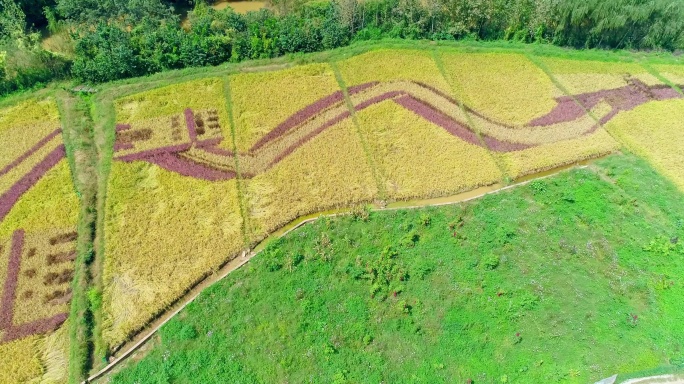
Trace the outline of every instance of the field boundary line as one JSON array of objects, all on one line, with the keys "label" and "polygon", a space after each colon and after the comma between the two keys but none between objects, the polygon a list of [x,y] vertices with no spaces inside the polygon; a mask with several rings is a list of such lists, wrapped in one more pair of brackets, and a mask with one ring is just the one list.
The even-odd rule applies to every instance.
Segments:
[{"label": "field boundary line", "polygon": [[564,94],[569,97],[593,119],[599,127],[599,128],[604,130],[612,139],[622,147],[625,147],[624,143],[617,138],[605,127],[591,110],[586,108],[586,106],[578,100],[576,96],[570,93],[568,89],[560,82],[546,65],[534,55],[526,52],[525,56],[535,65],[546,74],[550,81]]},{"label": "field boundary line", "polygon": [[[238,198],[238,202],[242,219],[241,232],[242,230],[243,243],[246,248],[250,246],[248,231],[249,226],[248,219],[249,219],[248,210],[247,191],[244,189],[242,173],[241,173],[239,157],[235,156],[234,160],[236,175],[236,186]],[[231,137],[231,150],[236,154],[238,153],[237,146],[237,129],[233,111],[232,98],[232,92],[230,80],[230,76],[228,75],[221,78],[223,89],[225,104],[225,108],[228,115]]]},{"label": "field boundary line", "polygon": [[663,75],[649,63],[640,60],[639,65],[652,75],[662,82],[682,95],[684,95],[683,90],[675,83],[671,81]]},{"label": "field boundary line", "polygon": [[387,199],[387,192],[383,182],[385,179],[385,173],[381,166],[375,161],[372,150],[364,135],[361,123],[356,115],[356,110],[349,95],[347,86],[343,77],[335,61],[329,61],[328,63],[332,69],[336,80],[340,89],[343,93],[345,104],[351,116],[352,121],[366,157],[367,162],[370,168],[378,190],[379,199],[383,201]]},{"label": "field boundary line", "polygon": [[[156,334],[162,326],[167,323],[196,299],[205,290],[226,277],[232,272],[238,269],[262,252],[271,241],[278,239],[303,226],[322,218],[345,216],[353,214],[352,210],[327,214],[323,213],[318,214],[314,213],[313,216],[302,220],[296,219],[285,225],[281,228],[291,227],[281,233],[274,231],[272,235],[267,237],[253,248],[260,250],[250,252],[246,249],[229,261],[215,273],[210,275],[191,288],[183,299],[176,302],[178,307],[162,315],[157,318],[158,324],[154,325],[143,337],[128,348],[119,356],[98,372],[92,375],[82,383],[87,384],[104,376],[129,357]],[[481,198],[485,196],[502,192],[540,180],[552,177],[564,172],[581,169],[588,169],[589,163],[605,157],[589,159],[538,173],[539,177],[527,175],[520,181],[465,198],[459,200],[457,197],[473,190],[450,196],[445,198],[455,197],[453,201],[434,203],[420,203],[430,201],[435,199],[415,200],[415,204],[399,207],[389,207],[375,206],[370,209],[374,212],[393,211],[409,209],[417,209],[460,204]]]},{"label": "field boundary line", "polygon": [[432,49],[431,54],[432,58],[442,77],[450,87],[452,95],[457,102],[461,111],[464,115],[468,124],[473,130],[477,136],[481,144],[482,148],[486,149],[488,154],[501,173],[501,182],[506,183],[510,180],[509,176],[509,172],[501,155],[494,152],[483,138],[479,127],[472,118],[471,114],[466,107],[466,102],[470,102],[469,98],[459,82],[447,73],[442,57],[437,49]]}]

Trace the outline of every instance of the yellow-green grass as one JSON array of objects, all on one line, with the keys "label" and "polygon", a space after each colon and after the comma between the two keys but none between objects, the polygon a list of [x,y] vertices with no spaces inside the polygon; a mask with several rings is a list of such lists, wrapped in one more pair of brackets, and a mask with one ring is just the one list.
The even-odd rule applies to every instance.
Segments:
[{"label": "yellow-green grass", "polygon": [[457,97],[463,101],[465,105],[492,119],[509,125],[520,126],[547,113],[557,105],[554,98],[563,95],[543,71],[523,55],[515,53],[467,53],[445,52],[440,54],[446,75],[456,91]]},{"label": "yellow-green grass", "polygon": [[575,139],[565,140],[554,143],[545,144],[524,150],[501,154],[505,164],[507,175],[513,179],[530,174],[555,168],[585,160],[603,156],[618,150],[620,146],[604,129],[600,128],[592,133]]},{"label": "yellow-green grass", "polygon": [[[0,195],[8,190],[45,158],[59,146],[62,141],[60,136],[57,136],[50,140],[49,140],[47,144],[34,152],[23,161],[17,164],[6,173],[0,177]],[[16,153],[18,152],[12,150],[6,151],[7,155],[11,151],[11,157],[8,156],[5,164],[0,165],[0,170],[4,166],[8,165],[15,159],[22,155],[23,152]],[[13,146],[8,144],[5,148],[10,148]],[[13,143],[13,141],[7,141],[7,143]],[[24,127],[19,128],[24,130]]]},{"label": "yellow-green grass", "polygon": [[283,70],[270,72],[246,73],[230,76],[231,99],[235,125],[237,150],[243,152],[247,151],[260,139],[289,117],[305,107],[319,100],[340,90],[331,67],[327,64],[311,64]]},{"label": "yellow-green grass", "polygon": [[38,100],[32,98],[12,106],[6,108],[0,109],[0,133],[7,129],[25,125],[52,121],[59,122],[59,114],[56,103],[53,99],[49,98]]},{"label": "yellow-green grass", "polygon": [[[213,109],[218,112],[220,125],[222,129],[224,139],[221,145],[230,148],[230,126],[228,116],[226,111],[222,80],[218,78],[207,78],[170,85],[117,99],[115,103],[116,117],[116,122],[135,125],[135,123],[156,118],[163,118],[184,113],[185,108],[190,108],[194,110],[206,110]],[[160,125],[160,129],[165,128]]]},{"label": "yellow-green grass", "polygon": [[383,172],[383,182],[390,199],[426,198],[454,194],[497,182],[503,177],[486,149],[466,142],[421,117],[391,101],[384,101],[357,113],[364,135],[368,140],[371,155]]},{"label": "yellow-green grass", "polygon": [[617,88],[627,85],[627,78],[633,78],[637,79],[648,85],[663,84],[660,80],[637,63],[623,62],[610,62],[564,59],[547,57],[539,57],[540,61],[553,75],[556,80],[566,89],[569,94],[573,95]]},{"label": "yellow-green grass", "polygon": [[353,86],[376,81],[385,82],[403,80],[419,82],[436,88],[442,92],[451,95],[451,88],[442,75],[430,52],[422,50],[374,50],[336,63],[340,73],[347,87]]},{"label": "yellow-green grass", "polygon": [[58,384],[66,382],[67,376],[69,340],[68,335],[68,323],[64,323],[58,330],[43,336],[35,335],[0,345],[0,382],[4,384],[25,383]]},{"label": "yellow-green grass", "polygon": [[243,247],[242,226],[236,180],[210,182],[180,175],[144,162],[123,163],[115,161],[112,165],[106,204],[103,315],[103,339],[112,347],[124,341],[180,296],[196,282],[234,256]]},{"label": "yellow-green grass", "polygon": [[20,228],[28,232],[36,232],[49,231],[54,229],[75,228],[78,217],[79,203],[73,187],[70,168],[67,162],[63,160],[55,168],[51,170],[30,189],[25,193],[0,224],[0,237],[10,237],[13,231]]},{"label": "yellow-green grass", "polygon": [[[33,98],[10,107],[0,109],[0,140],[3,144],[0,148],[0,169],[4,168],[28,151],[47,136],[60,127],[59,117],[55,101],[51,99],[38,100]],[[41,149],[33,154],[23,162],[4,175],[0,176],[0,193],[4,193],[7,189],[28,172],[49,153],[62,143],[61,135],[52,139]]]},{"label": "yellow-green grass", "polygon": [[631,111],[622,113],[606,124],[606,129],[610,132],[628,148],[643,157],[664,175],[670,179],[680,190],[684,191],[684,150],[682,144],[684,140],[684,127],[682,123],[684,119],[684,100],[680,99],[648,103],[638,107]]},{"label": "yellow-green grass", "polygon": [[40,350],[39,346],[40,340],[40,336],[35,335],[0,345],[0,380],[3,384],[26,383],[32,380],[39,378],[43,372],[40,356]]},{"label": "yellow-green grass", "polygon": [[661,64],[651,66],[661,75],[668,80],[680,87],[684,86],[684,65]]},{"label": "yellow-green grass", "polygon": [[377,197],[377,186],[352,120],[347,119],[333,126],[301,146],[270,169],[245,182],[247,189],[248,213],[250,217],[250,236],[254,241],[262,238],[279,227],[300,216],[329,209],[347,207],[364,202],[368,202]]}]

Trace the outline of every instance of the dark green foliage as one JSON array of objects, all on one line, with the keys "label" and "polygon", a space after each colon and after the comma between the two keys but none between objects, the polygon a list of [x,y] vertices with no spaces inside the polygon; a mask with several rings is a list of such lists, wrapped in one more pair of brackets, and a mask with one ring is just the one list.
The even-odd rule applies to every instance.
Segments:
[{"label": "dark green foliage", "polygon": [[[306,2],[298,0],[273,0],[272,5],[278,12],[263,10],[242,15],[234,13],[230,7],[219,12],[199,1],[189,15],[189,29],[182,28],[172,3],[156,0],[58,0],[55,6],[54,0],[1,0],[0,7],[8,17],[0,17],[0,35],[9,28],[14,33],[25,34],[33,26],[66,24],[77,30],[73,75],[81,81],[100,82],[150,74],[166,70],[276,57],[284,54],[313,52],[341,47],[355,41],[389,38],[446,40],[465,39],[494,40],[502,39],[523,42],[547,42],[565,46],[594,48],[664,49],[671,50],[684,48],[684,2],[667,0],[420,0],[335,0],[328,2]],[[24,69],[0,86],[0,95],[60,77],[68,70],[68,63],[60,65],[58,70],[46,62],[46,57],[37,55],[34,61],[38,63]],[[185,9],[191,2],[180,0],[178,6]],[[13,16],[19,9],[21,16]]]},{"label": "dark green foliage", "polygon": [[59,14],[64,18],[74,24],[89,27],[105,22],[117,21],[126,25],[133,25],[141,21],[146,18],[151,18],[157,20],[162,20],[177,21],[177,17],[173,13],[173,8],[169,6],[160,0],[58,0],[56,8]]},{"label": "dark green foliage", "polygon": [[12,92],[29,89],[56,79],[66,76],[69,72],[70,62],[65,59],[43,50],[38,43],[38,34],[28,33],[26,16],[20,4],[10,0],[0,0],[0,97]]},{"label": "dark green foliage", "polygon": [[122,78],[138,76],[145,73],[141,65],[141,58],[137,53],[132,43],[130,34],[125,32],[116,25],[99,24],[92,33],[87,34],[77,42],[75,49],[76,55],[72,70],[74,75],[79,78],[93,82],[105,82]]},{"label": "dark green foliage", "polygon": [[[681,37],[684,32],[684,4],[659,1],[647,3],[641,0],[609,0],[555,2],[550,0],[442,0],[428,4],[415,0],[337,1],[302,5],[280,16],[266,9],[240,16],[228,8],[219,12],[200,2],[189,15],[190,30],[184,31],[161,5],[152,0],[141,0],[141,4],[158,11],[146,13],[130,10],[134,2],[128,1],[117,13],[102,6],[94,7],[102,18],[118,17],[106,25],[109,30],[119,25],[121,33],[117,34],[102,27],[83,29],[77,49],[74,76],[86,81],[98,82],[152,73],[169,69],[220,64],[224,62],[276,57],[284,54],[313,52],[339,47],[354,41],[390,38],[447,40],[469,38],[489,40],[502,39],[526,42],[547,42],[582,47],[674,49],[682,45]],[[92,15],[77,16],[66,9],[79,2],[75,0],[61,0],[60,8],[67,17],[83,21],[94,20]],[[125,26],[134,26],[128,32]]]},{"label": "dark green foliage", "polygon": [[667,0],[566,0],[558,3],[553,20],[557,23],[553,41],[560,45],[567,45],[579,47],[656,48],[672,50],[682,47],[682,33],[684,29],[684,2]]},{"label": "dark green foliage", "polygon": [[[681,298],[684,293],[684,253],[680,239],[684,237],[682,194],[641,160],[631,156],[615,155],[586,169],[575,170],[459,205],[404,211],[372,212],[366,222],[352,216],[321,220],[305,226],[270,244],[264,252],[205,292],[160,331],[160,341],[149,354],[112,377],[112,383],[150,382],[255,383],[289,382],[424,383],[508,382],[520,383],[592,382],[619,372],[683,365],[684,331]],[[421,238],[411,247],[400,246],[401,239],[413,231]]]},{"label": "dark green foliage", "polygon": [[17,4],[19,5],[26,16],[26,20],[28,25],[34,28],[38,28],[46,26],[48,22],[45,12],[45,8],[52,9],[56,4],[56,0],[17,0]]}]

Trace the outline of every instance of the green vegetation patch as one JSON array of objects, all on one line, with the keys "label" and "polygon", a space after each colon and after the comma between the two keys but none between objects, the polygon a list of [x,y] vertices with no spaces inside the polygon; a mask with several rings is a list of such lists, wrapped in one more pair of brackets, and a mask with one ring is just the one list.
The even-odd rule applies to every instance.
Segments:
[{"label": "green vegetation patch", "polygon": [[523,383],[588,382],[615,374],[677,365],[684,361],[684,312],[680,308],[684,289],[684,208],[681,193],[638,158],[619,154],[592,165],[460,205],[414,210],[389,211],[319,220],[276,241],[244,267],[210,288],[162,329],[151,353],[113,376],[114,383],[151,382],[251,383],[256,382],[427,382]]}]

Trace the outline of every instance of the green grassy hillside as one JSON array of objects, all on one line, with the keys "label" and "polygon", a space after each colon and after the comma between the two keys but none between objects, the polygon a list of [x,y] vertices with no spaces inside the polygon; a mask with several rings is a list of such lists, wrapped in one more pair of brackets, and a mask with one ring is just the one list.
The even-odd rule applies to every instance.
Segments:
[{"label": "green grassy hillside", "polygon": [[139,361],[130,363],[111,379],[115,383],[165,382],[240,383],[309,382],[344,383],[415,382],[536,383],[571,382],[584,383],[619,373],[684,365],[684,313],[681,309],[684,268],[684,210],[681,193],[641,160],[629,155],[615,155],[594,164],[463,204],[433,208],[365,213],[316,221],[269,245],[264,253],[205,292],[178,316],[162,328],[150,353]]}]

